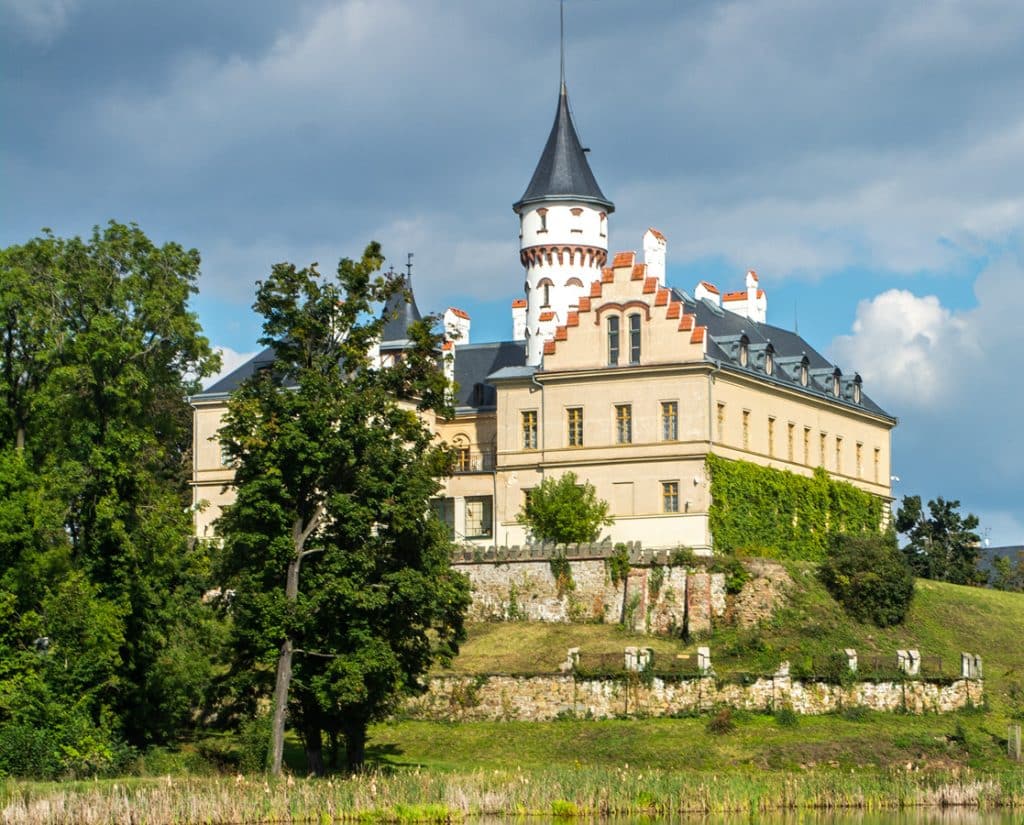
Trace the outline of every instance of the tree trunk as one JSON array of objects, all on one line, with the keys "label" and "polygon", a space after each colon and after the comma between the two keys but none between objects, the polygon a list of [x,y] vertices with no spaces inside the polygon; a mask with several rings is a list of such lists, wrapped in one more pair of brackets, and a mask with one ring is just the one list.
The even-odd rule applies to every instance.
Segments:
[{"label": "tree trunk", "polygon": [[319,777],[324,775],[324,767],[322,733],[320,726],[315,723],[307,722],[303,734],[304,740],[308,774]]},{"label": "tree trunk", "polygon": [[366,724],[359,719],[346,724],[344,730],[346,749],[347,768],[351,772],[356,773],[361,771],[365,762]]},{"label": "tree trunk", "polygon": [[[292,670],[292,660],[294,647],[292,638],[288,634],[281,645],[278,662],[273,701],[274,707],[272,730],[271,773],[275,777],[281,774],[283,758],[283,746],[287,708]],[[293,530],[295,550],[295,555],[288,565],[285,596],[288,602],[297,602],[299,575],[304,537],[302,536],[301,523],[297,521],[296,526]]]},{"label": "tree trunk", "polygon": [[339,765],[338,756],[339,758],[339,742],[338,731],[332,726],[328,733],[329,750],[328,767],[332,772],[337,770]]}]

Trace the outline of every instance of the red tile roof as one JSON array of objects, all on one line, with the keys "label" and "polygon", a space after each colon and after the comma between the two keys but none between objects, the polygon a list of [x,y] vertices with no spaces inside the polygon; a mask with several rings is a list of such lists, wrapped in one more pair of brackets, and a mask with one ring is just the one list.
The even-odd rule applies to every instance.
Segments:
[{"label": "red tile roof", "polygon": [[455,307],[449,307],[448,311],[452,313],[458,317],[463,318],[469,320],[470,316],[465,311]]},{"label": "red tile roof", "polygon": [[643,286],[643,294],[651,294],[657,292],[658,286],[657,278],[650,277],[645,279]]},{"label": "red tile roof", "polygon": [[663,241],[667,240],[663,234],[658,230],[652,227],[650,227],[648,231],[652,233],[656,238]]},{"label": "red tile roof", "polygon": [[612,264],[613,268],[624,267],[633,267],[635,260],[635,252],[620,252],[615,254]]},{"label": "red tile roof", "polygon": [[555,316],[554,311],[545,311],[540,313],[539,319],[541,322],[554,320]]},{"label": "red tile roof", "polygon": [[734,292],[730,292],[725,294],[722,298],[723,301],[730,301],[747,300],[747,291],[736,291]]},{"label": "red tile roof", "polygon": [[715,294],[719,294],[719,289],[713,284],[709,282],[705,281],[700,281],[700,285],[704,287],[706,290]]},{"label": "red tile roof", "polygon": [[631,280],[642,280],[646,277],[647,265],[645,264],[635,264],[632,271]]},{"label": "red tile roof", "polygon": [[556,346],[554,340],[549,340],[544,342],[543,355],[554,355]]},{"label": "red tile roof", "polygon": [[512,308],[525,308],[527,305],[527,301],[524,299],[513,299],[512,304]]}]

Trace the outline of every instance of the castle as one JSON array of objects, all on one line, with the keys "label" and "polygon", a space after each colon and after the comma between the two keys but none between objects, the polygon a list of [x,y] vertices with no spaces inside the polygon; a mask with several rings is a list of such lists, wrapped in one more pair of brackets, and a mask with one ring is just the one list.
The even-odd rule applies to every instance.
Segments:
[{"label": "castle", "polygon": [[[865,394],[860,376],[841,372],[796,333],[767,323],[767,297],[755,271],[747,272],[741,290],[726,292],[703,280],[690,292],[666,285],[667,239],[654,228],[644,233],[642,261],[631,251],[608,256],[608,225],[615,206],[600,190],[574,125],[563,80],[552,130],[526,191],[513,207],[519,219],[520,259],[525,270],[525,295],[512,301],[512,341],[471,343],[469,315],[454,307],[445,311],[444,367],[457,386],[455,419],[436,422],[437,434],[457,450],[457,469],[432,505],[456,542],[479,546],[525,544],[526,534],[516,518],[531,490],[545,478],[570,471],[594,485],[616,521],[604,533],[615,541],[639,541],[646,547],[687,546],[704,553],[714,549],[709,527],[710,483],[705,459],[710,453],[810,475],[816,467],[890,502],[890,435],[896,421]],[[194,409],[194,496],[197,535],[212,535],[212,522],[232,499],[232,474],[216,438],[228,396],[245,378],[274,359],[268,349],[190,400]],[[387,359],[406,346],[408,325],[421,316],[412,295],[390,301],[378,356]]]}]

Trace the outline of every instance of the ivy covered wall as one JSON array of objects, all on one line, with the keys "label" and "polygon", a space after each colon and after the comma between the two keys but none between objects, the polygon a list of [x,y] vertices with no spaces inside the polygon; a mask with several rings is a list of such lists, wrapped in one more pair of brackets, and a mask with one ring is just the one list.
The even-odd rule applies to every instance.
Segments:
[{"label": "ivy covered wall", "polygon": [[756,555],[789,559],[820,560],[825,557],[830,535],[834,532],[855,533],[880,530],[882,525],[883,500],[848,483],[831,479],[823,468],[816,468],[811,478],[788,472],[709,454],[707,462],[711,477],[710,527],[716,552],[746,551]]}]

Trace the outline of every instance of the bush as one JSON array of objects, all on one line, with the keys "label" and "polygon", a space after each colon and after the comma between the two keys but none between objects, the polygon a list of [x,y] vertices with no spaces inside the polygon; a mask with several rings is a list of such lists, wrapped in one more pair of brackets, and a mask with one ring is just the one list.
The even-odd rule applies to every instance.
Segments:
[{"label": "bush", "polygon": [[736,723],[733,717],[733,713],[731,707],[723,707],[708,722],[706,728],[708,733],[719,735],[727,734],[735,730]]},{"label": "bush", "polygon": [[776,724],[782,727],[796,727],[799,723],[799,716],[791,706],[786,705],[781,707],[775,711],[774,716]]},{"label": "bush", "polygon": [[902,623],[909,609],[914,591],[914,579],[908,563],[896,546],[895,537],[891,535],[868,534],[864,535],[836,535],[831,541],[828,556],[820,569],[821,581],[851,617],[883,627]]},{"label": "bush", "polygon": [[0,777],[8,776],[41,778],[53,778],[59,771],[59,763],[52,731],[24,723],[8,723],[0,726]]}]

